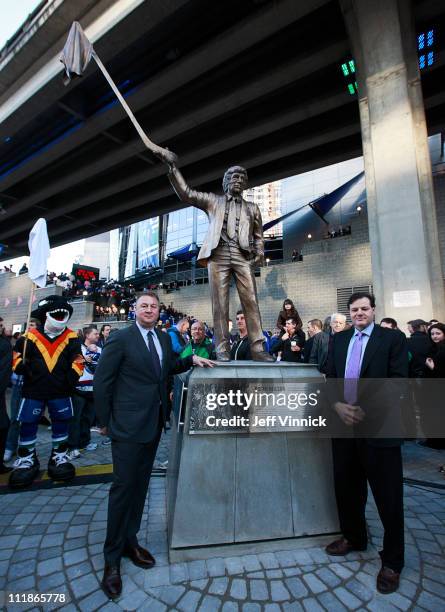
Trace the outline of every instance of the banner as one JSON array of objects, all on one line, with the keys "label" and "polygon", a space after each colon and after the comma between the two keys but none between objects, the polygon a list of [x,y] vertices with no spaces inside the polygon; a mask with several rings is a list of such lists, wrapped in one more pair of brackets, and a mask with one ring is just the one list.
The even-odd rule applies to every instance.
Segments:
[{"label": "banner", "polygon": [[157,267],[159,266],[159,217],[155,217],[138,223],[138,269],[146,268],[150,266]]}]

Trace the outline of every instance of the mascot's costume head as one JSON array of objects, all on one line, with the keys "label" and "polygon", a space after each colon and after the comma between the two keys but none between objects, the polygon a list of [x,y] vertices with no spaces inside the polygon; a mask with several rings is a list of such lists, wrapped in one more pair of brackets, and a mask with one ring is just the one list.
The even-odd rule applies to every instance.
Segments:
[{"label": "mascot's costume head", "polygon": [[30,314],[42,324],[38,328],[29,330],[16,342],[12,369],[19,375],[23,375],[22,400],[18,417],[20,428],[17,456],[9,481],[11,488],[21,488],[30,485],[39,473],[40,465],[35,449],[40,418],[47,406],[51,420],[52,438],[53,447],[48,466],[48,475],[55,481],[67,481],[75,476],[75,468],[69,461],[68,436],[68,425],[73,415],[71,396],[80,376],[82,375],[84,363],[80,343],[76,333],[66,326],[73,313],[73,308],[63,296],[51,295],[40,300],[36,309]]}]

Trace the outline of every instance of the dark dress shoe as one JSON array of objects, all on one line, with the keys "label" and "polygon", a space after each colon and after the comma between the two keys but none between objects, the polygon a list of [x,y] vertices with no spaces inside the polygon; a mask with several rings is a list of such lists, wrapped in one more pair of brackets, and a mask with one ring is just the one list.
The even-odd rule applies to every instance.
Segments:
[{"label": "dark dress shoe", "polygon": [[114,600],[120,596],[122,591],[122,583],[119,566],[112,566],[106,565],[104,569],[104,573],[101,585],[102,588],[107,597]]},{"label": "dark dress shoe", "polygon": [[333,556],[343,556],[353,551],[362,551],[366,550],[366,546],[362,547],[357,547],[352,544],[344,538],[339,539],[334,541],[325,548],[326,554]]},{"label": "dark dress shoe", "polygon": [[389,594],[394,592],[398,590],[400,578],[400,574],[389,568],[383,565],[378,574],[376,583],[377,589],[380,593],[385,594]]},{"label": "dark dress shoe", "polygon": [[134,546],[128,547],[124,550],[123,556],[130,558],[134,565],[144,569],[149,569],[153,567],[156,563],[155,559],[148,550],[145,549],[138,545]]}]

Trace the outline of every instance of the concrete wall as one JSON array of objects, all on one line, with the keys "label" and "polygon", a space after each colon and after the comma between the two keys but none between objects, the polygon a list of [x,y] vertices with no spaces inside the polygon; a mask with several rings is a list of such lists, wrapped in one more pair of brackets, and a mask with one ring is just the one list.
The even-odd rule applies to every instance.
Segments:
[{"label": "concrete wall", "polygon": [[[24,324],[26,321],[29,302],[31,284],[28,276],[24,275],[16,277],[14,274],[5,273],[0,275],[0,315],[4,320],[5,329],[12,329],[14,324]],[[73,315],[69,324],[71,328],[76,330],[92,320],[93,310],[93,304],[88,302],[76,302],[72,304],[73,308]],[[36,300],[34,303],[35,306],[39,300],[48,295],[62,295],[62,287],[49,286],[35,291]]]}]

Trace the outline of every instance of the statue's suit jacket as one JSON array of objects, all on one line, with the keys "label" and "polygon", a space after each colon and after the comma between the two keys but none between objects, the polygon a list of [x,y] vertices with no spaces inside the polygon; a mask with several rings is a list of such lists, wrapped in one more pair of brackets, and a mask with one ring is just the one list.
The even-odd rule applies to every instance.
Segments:
[{"label": "statue's suit jacket", "polygon": [[155,330],[163,351],[160,377],[156,377],[152,367],[151,355],[137,326],[135,324],[111,334],[102,352],[94,377],[94,391],[95,409],[100,425],[108,427],[110,437],[116,440],[129,442],[148,443],[158,434],[160,410],[163,423],[167,420],[169,407],[167,386],[169,376],[189,369],[192,365],[192,357],[178,359],[173,352],[170,338],[167,334]]},{"label": "statue's suit jacket", "polygon": [[[226,203],[229,196],[196,191],[190,188],[177,168],[173,167],[169,173],[170,182],[181,201],[191,204],[206,212],[209,219],[209,227],[197,259],[201,265],[205,266],[214,249],[219,245],[224,219]],[[239,231],[238,236],[240,249],[245,252],[248,259],[258,256],[264,257],[264,246],[261,214],[257,204],[242,199],[239,223]]]}]

